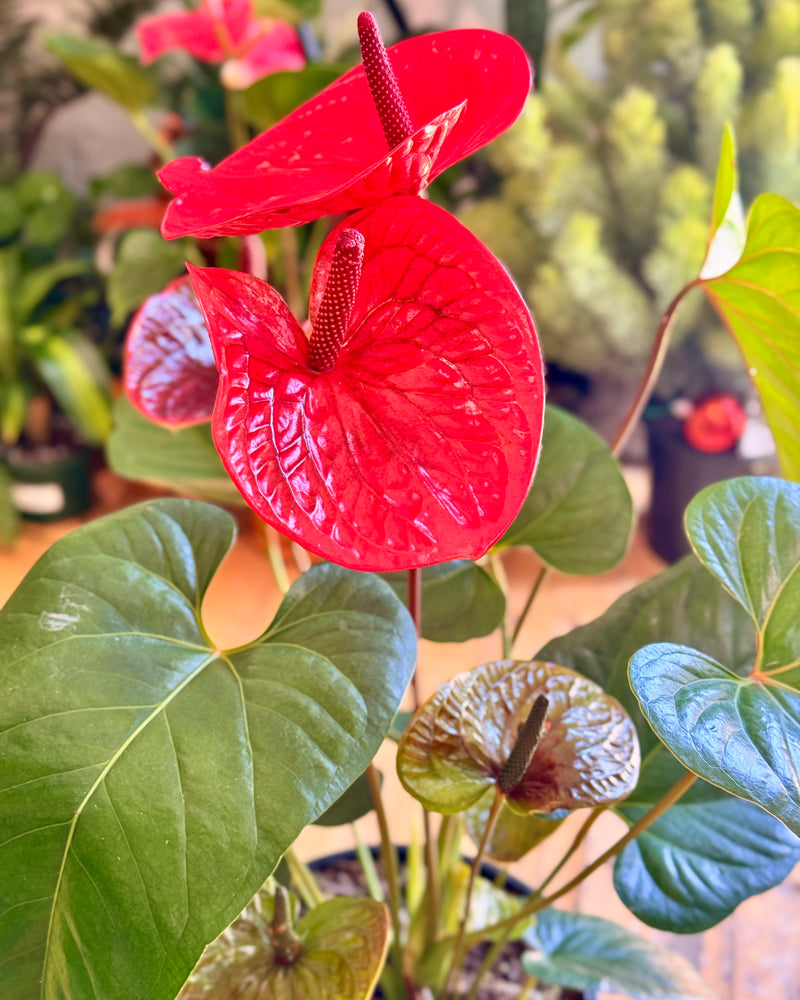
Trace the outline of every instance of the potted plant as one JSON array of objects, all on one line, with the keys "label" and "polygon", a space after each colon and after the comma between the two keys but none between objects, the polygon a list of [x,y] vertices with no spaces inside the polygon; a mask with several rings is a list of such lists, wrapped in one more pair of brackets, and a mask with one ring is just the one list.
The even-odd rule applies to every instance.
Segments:
[{"label": "potted plant", "polygon": [[0,442],[0,456],[10,476],[13,505],[26,516],[47,520],[76,513],[88,507],[90,449],[101,444],[111,427],[108,365],[88,326],[98,324],[91,316],[100,296],[99,279],[91,258],[77,246],[76,231],[79,227],[79,206],[76,199],[53,173],[28,171],[0,188]]},{"label": "potted plant", "polygon": [[[145,358],[133,387],[138,403],[179,424],[203,418],[209,374],[200,327],[207,329],[219,378],[212,418],[214,441],[231,479],[256,513],[321,559],[291,584],[273,622],[259,638],[233,649],[218,649],[203,625],[202,597],[234,534],[231,515],[199,500],[159,499],[91,523],[56,543],[0,613],[0,862],[0,983],[14,997],[172,1000],[183,988],[187,997],[475,997],[505,943],[514,940],[528,990],[614,989],[632,996],[688,1000],[714,996],[686,962],[601,919],[563,912],[552,904],[612,857],[620,899],[651,926],[687,932],[714,926],[747,897],[780,882],[800,856],[800,789],[794,764],[800,740],[796,569],[800,560],[795,341],[800,211],[774,195],[756,202],[743,240],[725,241],[737,180],[730,136],[721,159],[704,276],[691,282],[713,298],[745,352],[759,352],[758,385],[788,479],[734,479],[694,499],[685,519],[695,554],[627,595],[598,620],[551,641],[534,656],[514,656],[519,624],[505,621],[503,550],[530,545],[541,559],[528,606],[547,571],[597,572],[620,558],[631,530],[631,503],[612,451],[575,417],[544,405],[542,360],[529,311],[502,267],[467,229],[418,194],[436,172],[510,124],[530,86],[527,62],[512,40],[488,31],[445,32],[409,40],[385,53],[372,18],[360,15],[364,65],[211,171],[191,159],[168,164],[161,178],[174,193],[164,234],[258,231],[325,212],[349,212],[319,248],[306,331],[271,286],[244,271],[196,267],[140,315],[135,326]],[[361,851],[368,897],[326,899],[291,845],[307,823],[349,820],[367,809],[378,813],[383,885],[367,851]],[[413,693],[418,636],[455,642],[497,629],[502,640],[494,663],[464,665],[428,700]],[[586,816],[555,869],[519,898],[480,870],[487,855],[503,864],[559,833],[565,811]],[[397,739],[397,770],[425,831],[400,864],[383,807],[375,756],[384,739]],[[551,888],[575,846],[608,808],[626,820],[627,833],[573,879]],[[666,348],[673,308],[660,325],[647,377],[614,443],[618,451],[639,417]],[[283,160],[326,167],[288,178]],[[463,829],[476,845],[466,865],[460,858]],[[409,682],[414,715],[397,714]],[[331,140],[357,127],[351,144]]]}]

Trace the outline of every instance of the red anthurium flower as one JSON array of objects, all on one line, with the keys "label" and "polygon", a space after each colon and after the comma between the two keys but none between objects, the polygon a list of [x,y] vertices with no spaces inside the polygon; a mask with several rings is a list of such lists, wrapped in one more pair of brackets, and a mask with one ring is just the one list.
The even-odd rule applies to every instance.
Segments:
[{"label": "red anthurium flower", "polygon": [[538,455],[544,408],[542,360],[532,320],[512,281],[489,251],[448,213],[423,199],[408,196],[388,199],[349,218],[332,233],[318,257],[310,304],[310,341],[277,293],[267,283],[236,271],[190,268],[208,327],[221,377],[212,426],[217,450],[245,500],[264,519],[312,551],[345,566],[367,570],[397,570],[463,557],[478,558],[504,533],[526,497]]},{"label": "red anthurium flower", "polygon": [[124,370],[124,387],[130,402],[147,418],[155,422],[175,427],[205,422],[211,418],[218,386],[218,375],[206,326],[189,278],[185,276],[170,283],[162,292],[147,299],[135,315],[126,336]]},{"label": "red anthurium flower", "polygon": [[180,158],[166,165],[158,175],[167,189],[177,195],[169,207],[161,230],[165,237],[231,235],[260,232],[265,229],[305,223],[323,215],[352,211],[396,194],[416,194],[445,169],[490,141],[512,124],[521,111],[531,85],[530,67],[523,49],[512,38],[486,30],[453,30],[410,39],[385,51],[372,15],[360,14],[359,23],[363,62],[293,113],[212,169],[197,158]]},{"label": "red anthurium flower", "polygon": [[142,62],[148,64],[173,48],[183,49],[202,61],[212,63],[224,63],[221,76],[222,83],[232,89],[245,88],[268,74],[282,70],[297,70],[305,66],[305,58],[298,34],[290,25],[268,18],[257,18],[252,0],[204,0],[195,10],[157,15],[143,19],[137,26]]},{"label": "red anthurium flower", "polygon": [[715,393],[698,402],[684,421],[683,432],[685,440],[696,450],[706,453],[716,453],[726,451],[734,447],[743,434],[747,419],[744,409],[736,397],[728,393]]}]

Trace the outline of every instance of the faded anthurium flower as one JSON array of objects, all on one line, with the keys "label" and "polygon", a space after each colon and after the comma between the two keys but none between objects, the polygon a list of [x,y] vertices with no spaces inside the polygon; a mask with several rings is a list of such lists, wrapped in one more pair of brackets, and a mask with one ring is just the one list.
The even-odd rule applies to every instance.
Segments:
[{"label": "faded anthurium flower", "polygon": [[418,194],[443,170],[488,143],[512,124],[520,114],[531,87],[531,71],[525,52],[515,40],[496,32],[474,29],[452,30],[409,39],[384,50],[373,16],[365,13],[358,18],[363,62],[274,126],[212,168],[197,157],[182,157],[167,164],[158,174],[165,187],[176,195],[167,210],[162,227],[164,237],[234,235],[260,232],[265,229],[301,224],[325,215],[353,211],[397,194]]},{"label": "faded anthurium flower", "polygon": [[190,268],[195,289],[205,315],[221,380],[212,425],[216,448],[243,497],[262,518],[311,551],[349,568],[396,571],[485,553],[511,523],[527,495],[540,448],[544,401],[542,360],[531,315],[503,268],[485,247],[445,211],[420,198],[405,197],[386,200],[351,217],[331,234],[318,256],[310,295],[310,340],[279,295],[266,282],[236,271]]},{"label": "faded anthurium flower", "polygon": [[124,367],[124,386],[128,398],[140,413],[154,422],[176,428],[210,420],[218,387],[218,375],[205,322],[189,278],[184,276],[170,283],[162,292],[148,298],[134,316],[126,337]]},{"label": "faded anthurium flower", "polygon": [[517,661],[509,659],[482,665],[442,686],[415,714],[398,748],[398,772],[405,788],[428,808],[443,813],[461,812],[477,802],[488,789],[498,787],[520,733],[538,699],[547,700],[538,742],[524,772],[505,791],[507,805],[520,812],[546,812],[607,804],[624,798],[635,788],[641,758],[635,726],[621,705],[593,682],[574,671],[543,661]]}]

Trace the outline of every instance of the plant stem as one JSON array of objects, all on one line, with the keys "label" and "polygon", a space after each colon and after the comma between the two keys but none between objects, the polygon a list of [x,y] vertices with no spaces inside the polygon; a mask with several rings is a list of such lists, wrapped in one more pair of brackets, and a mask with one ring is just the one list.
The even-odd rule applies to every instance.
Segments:
[{"label": "plant stem", "polygon": [[[495,579],[498,585],[504,594],[509,594],[508,580],[502,560],[502,555],[498,552],[492,552],[489,557],[490,568]],[[509,635],[507,616],[507,607],[500,625],[502,657],[504,659],[508,658],[510,654],[513,641]]]},{"label": "plant stem", "polygon": [[482,862],[486,846],[496,825],[501,810],[505,800],[505,795],[497,788],[495,794],[477,851],[472,861],[463,912],[459,927],[452,958],[443,993],[444,1000],[449,1000],[453,991],[453,981],[462,960],[470,912],[474,884]]},{"label": "plant stem", "polygon": [[628,442],[649,400],[661,371],[669,344],[669,338],[678,306],[685,296],[694,288],[701,284],[698,277],[682,288],[670,302],[661,318],[645,371],[635,397],[610,446],[613,454],[619,457]]},{"label": "plant stem", "polygon": [[299,319],[305,310],[302,294],[298,242],[296,231],[290,227],[285,227],[279,230],[279,237],[283,258],[284,269],[285,299],[293,315]]},{"label": "plant stem", "polygon": [[542,895],[543,891],[558,874],[562,870],[564,866],[577,850],[587,835],[594,823],[603,813],[607,807],[603,806],[598,806],[591,810],[589,815],[579,830],[570,846],[561,859],[555,866],[539,887],[535,894],[537,897]]},{"label": "plant stem", "polygon": [[311,870],[297,855],[291,846],[283,856],[289,869],[293,883],[305,904],[311,909],[324,901],[324,897]]},{"label": "plant stem", "polygon": [[614,844],[566,884],[546,898],[537,894],[518,912],[468,936],[470,941],[476,941],[506,927],[513,926],[520,921],[537,913],[574,889],[596,870],[619,853],[685,794],[698,778],[693,772],[686,772],[673,787]]},{"label": "plant stem", "polygon": [[509,654],[518,638],[525,621],[530,611],[536,597],[548,573],[548,567],[543,564],[541,564],[535,577],[528,597],[522,611],[519,616],[516,624],[511,636],[509,647]]},{"label": "plant stem", "polygon": [[164,137],[151,123],[145,113],[139,110],[131,110],[130,114],[133,124],[155,152],[164,164],[175,157],[175,152],[172,146]]},{"label": "plant stem", "polygon": [[225,121],[228,137],[232,152],[238,150],[247,143],[249,138],[246,124],[240,112],[238,94],[224,87],[224,103]]},{"label": "plant stem", "polygon": [[286,564],[283,555],[280,534],[269,525],[265,525],[265,534],[268,557],[276,584],[282,595],[286,594],[290,588],[291,582]]},{"label": "plant stem", "polygon": [[392,955],[398,970],[402,973],[403,967],[400,914],[401,906],[399,882],[399,866],[394,846],[391,839],[386,812],[381,796],[380,779],[374,763],[370,763],[365,771],[373,802],[380,832],[380,855],[388,888],[388,902],[393,928]]}]

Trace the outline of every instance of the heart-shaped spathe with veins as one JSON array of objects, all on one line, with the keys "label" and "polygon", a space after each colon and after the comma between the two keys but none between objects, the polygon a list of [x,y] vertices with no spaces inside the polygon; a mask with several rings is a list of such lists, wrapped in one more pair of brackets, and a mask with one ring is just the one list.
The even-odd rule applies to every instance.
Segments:
[{"label": "heart-shaped spathe with veins", "polygon": [[259,515],[310,550],[344,566],[367,570],[396,570],[484,554],[510,524],[527,495],[540,447],[544,400],[542,360],[530,313],[501,265],[480,242],[444,210],[416,197],[397,197],[353,215],[331,235],[319,254],[312,286],[310,343],[280,296],[267,283],[235,271],[191,268],[193,283],[205,315],[221,377],[213,421],[214,443],[243,497]]}]

